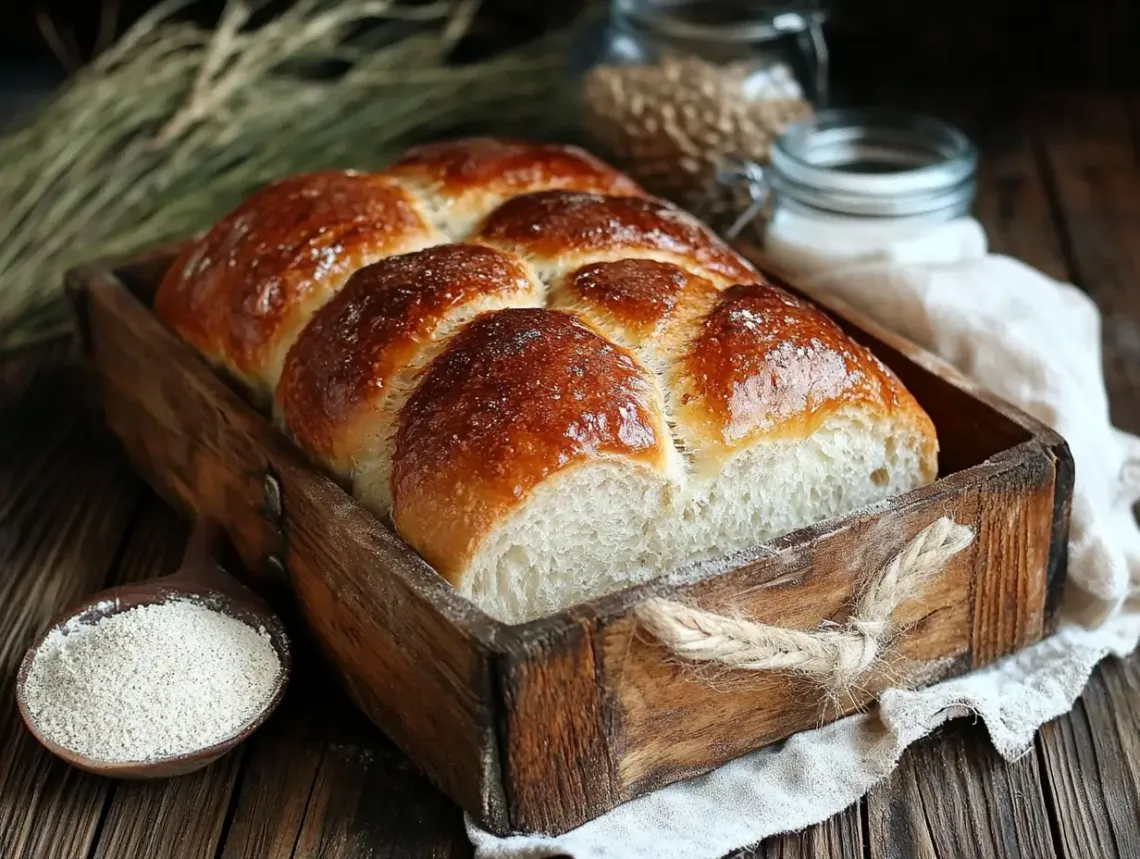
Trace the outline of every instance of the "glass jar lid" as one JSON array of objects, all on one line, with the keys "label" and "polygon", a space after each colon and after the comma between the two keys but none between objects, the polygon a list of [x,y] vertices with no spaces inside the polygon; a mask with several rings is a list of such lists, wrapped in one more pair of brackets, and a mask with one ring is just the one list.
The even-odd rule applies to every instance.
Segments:
[{"label": "glass jar lid", "polygon": [[790,34],[807,32],[825,20],[825,12],[816,0],[801,0],[797,3],[780,0],[718,0],[714,3],[689,0],[614,0],[613,8],[616,15],[664,36],[678,40],[735,42],[744,41],[762,41]]},{"label": "glass jar lid", "polygon": [[933,118],[896,111],[836,109],[819,112],[813,119],[791,125],[773,146],[768,181],[782,199],[836,214],[866,217],[906,217],[966,213],[972,204],[975,188],[976,150],[968,138],[954,127]]}]

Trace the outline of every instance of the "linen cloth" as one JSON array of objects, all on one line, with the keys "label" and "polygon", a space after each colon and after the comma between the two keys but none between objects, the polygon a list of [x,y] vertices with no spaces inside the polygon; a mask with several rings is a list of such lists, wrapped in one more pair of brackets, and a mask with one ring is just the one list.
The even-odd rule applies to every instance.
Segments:
[{"label": "linen cloth", "polygon": [[905,253],[838,271],[815,273],[804,286],[821,297],[835,296],[956,365],[959,370],[1057,430],[1068,442],[1076,463],[1067,584],[1061,606],[1061,629],[1052,637],[984,669],[917,691],[887,690],[871,710],[795,736],[782,745],[741,757],[702,777],[679,783],[628,803],[564,835],[495,837],[468,821],[468,833],[481,859],[554,856],[665,859],[711,859],[769,836],[818,823],[855,802],[894,768],[904,749],[950,718],[975,714],[985,723],[996,750],[1010,760],[1030,750],[1035,732],[1045,722],[1068,711],[1101,658],[1130,654],[1140,637],[1140,606],[1127,598],[1140,592],[1140,533],[1130,507],[1140,496],[1140,439],[1111,427],[1101,361],[1099,310],[1086,295],[1007,257],[985,254],[981,246],[969,258],[947,263],[916,262]]}]

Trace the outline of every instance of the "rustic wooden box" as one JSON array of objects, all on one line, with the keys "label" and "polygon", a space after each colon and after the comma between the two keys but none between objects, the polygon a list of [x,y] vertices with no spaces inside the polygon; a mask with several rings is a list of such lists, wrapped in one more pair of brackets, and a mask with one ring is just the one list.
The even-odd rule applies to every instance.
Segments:
[{"label": "rustic wooden box", "polygon": [[711,684],[691,669],[679,668],[652,638],[639,632],[632,611],[649,598],[666,594],[712,610],[731,609],[770,624],[811,629],[824,619],[842,620],[859,581],[940,515],[975,528],[976,540],[893,616],[906,632],[892,661],[892,675],[923,684],[981,666],[1047,635],[1063,581],[1073,467],[1065,442],[1048,428],[971,384],[942,362],[848,311],[831,309],[849,331],[894,369],[934,419],[942,445],[939,480],[878,507],[800,530],[773,541],[769,555],[723,573],[678,572],[533,622],[512,627],[493,620],[462,599],[382,523],[354,502],[149,312],[149,300],[173,253],[168,249],[127,261],[81,268],[68,280],[106,421],[149,481],[169,499],[223,521],[244,561],[266,588],[288,584],[309,627],[358,705],[450,796],[492,832],[562,832],[625,801],[867,704],[886,680],[873,680],[839,708],[797,679],[777,673],[745,674]]}]

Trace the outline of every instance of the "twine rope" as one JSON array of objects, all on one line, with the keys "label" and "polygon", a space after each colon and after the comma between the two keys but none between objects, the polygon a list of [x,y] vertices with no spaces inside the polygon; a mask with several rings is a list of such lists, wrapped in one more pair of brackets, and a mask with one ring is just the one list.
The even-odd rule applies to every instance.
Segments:
[{"label": "twine rope", "polygon": [[665,599],[650,600],[636,611],[639,622],[678,657],[692,662],[708,662],[750,671],[788,671],[810,678],[830,690],[846,690],[878,663],[893,634],[890,616],[900,604],[916,595],[923,584],[973,541],[974,531],[943,516],[921,531],[881,567],[858,596],[851,617],[841,625],[809,631],[785,628],[713,613]]}]

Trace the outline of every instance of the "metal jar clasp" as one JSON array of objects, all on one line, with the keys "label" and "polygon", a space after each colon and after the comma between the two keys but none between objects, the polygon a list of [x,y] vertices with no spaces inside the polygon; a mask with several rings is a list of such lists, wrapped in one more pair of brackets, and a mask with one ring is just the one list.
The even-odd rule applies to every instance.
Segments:
[{"label": "metal jar clasp", "polygon": [[745,189],[749,203],[724,232],[724,237],[730,241],[736,239],[741,233],[761,212],[769,199],[771,188],[765,169],[755,161],[735,155],[725,155],[720,158],[711,185],[695,208],[694,214],[705,220],[712,220],[712,208],[717,200],[722,198],[724,189],[738,187]]}]

